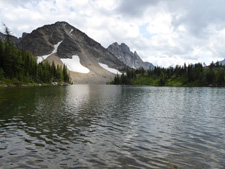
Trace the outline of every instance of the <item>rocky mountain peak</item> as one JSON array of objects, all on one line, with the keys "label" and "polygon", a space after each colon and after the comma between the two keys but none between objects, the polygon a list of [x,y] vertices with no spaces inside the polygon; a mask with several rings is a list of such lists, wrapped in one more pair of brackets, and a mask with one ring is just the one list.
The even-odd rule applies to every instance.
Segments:
[{"label": "rocky mountain peak", "polygon": [[134,51],[134,53],[130,51],[130,49],[125,43],[121,43],[120,45],[116,42],[112,44],[106,49],[113,54],[120,60],[128,66],[132,68],[137,69],[142,67],[147,70],[148,69],[153,69],[154,67],[151,63],[147,62],[143,62],[136,51]]},{"label": "rocky mountain peak", "polygon": [[139,57],[138,53],[135,51],[134,50],[134,55],[135,57]]},{"label": "rocky mountain peak", "polygon": [[121,43],[120,48],[121,48],[123,52],[131,53],[130,49],[125,43]]},{"label": "rocky mountain peak", "polygon": [[[19,47],[29,51],[35,56],[37,57],[40,62],[45,59],[46,59],[50,62],[54,61],[56,65],[61,65],[65,62],[69,64],[71,70],[70,74],[74,83],[105,83],[111,81],[114,77],[116,75],[100,65],[102,64],[106,67],[118,70],[127,68],[127,66],[116,57],[109,52],[97,42],[88,36],[83,32],[74,27],[66,22],[57,22],[49,25],[45,25],[34,30],[31,33],[24,36],[19,44]],[[78,65],[83,69],[84,66],[86,70],[88,70],[86,74],[81,72],[72,71],[74,67],[77,67]]]},{"label": "rocky mountain peak", "polygon": [[118,46],[120,45],[116,42],[115,42],[111,45],[114,46]]},{"label": "rocky mountain peak", "polygon": [[29,33],[23,32],[22,37],[22,39],[26,37],[28,34]]},{"label": "rocky mountain peak", "polygon": [[[23,48],[30,51],[35,56],[41,56],[47,53],[52,53],[50,52],[54,49],[54,45],[58,43],[59,41],[63,41],[59,48],[58,56],[61,58],[71,58],[73,54],[74,55],[80,52],[81,52],[80,46],[77,44],[81,44],[89,46],[96,48],[101,48],[101,45],[97,42],[90,38],[84,33],[74,27],[66,22],[57,22],[55,23],[50,25],[46,25],[35,30],[30,34],[26,35],[26,38],[22,39],[20,45]],[[35,49],[34,46],[38,46]],[[67,50],[63,50],[63,48],[65,49]]]}]

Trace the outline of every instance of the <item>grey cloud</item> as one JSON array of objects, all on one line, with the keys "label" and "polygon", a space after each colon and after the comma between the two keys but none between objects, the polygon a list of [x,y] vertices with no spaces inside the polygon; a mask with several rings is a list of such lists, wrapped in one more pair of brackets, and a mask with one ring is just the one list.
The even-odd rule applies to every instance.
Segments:
[{"label": "grey cloud", "polygon": [[224,11],[225,1],[223,0],[166,0],[138,0],[140,1],[134,0],[121,0],[116,10],[116,12],[124,16],[134,18],[141,18],[149,8],[153,6],[157,8],[157,5],[163,5],[163,10],[169,12],[172,17],[172,24],[175,30],[181,25],[184,26],[189,33],[200,38],[207,38],[211,33],[209,27],[214,24],[218,30],[225,28],[225,9]]},{"label": "grey cloud", "polygon": [[115,10],[123,15],[130,17],[139,17],[143,15],[146,9],[148,9],[149,6],[155,5],[160,1],[156,0],[137,0],[139,1],[135,0],[121,0],[119,6],[118,4],[118,8]]},{"label": "grey cloud", "polygon": [[[5,2],[3,3],[6,5],[18,6],[19,5],[24,5],[25,3],[32,2],[32,0],[0,0]],[[37,0],[34,0],[34,2],[37,2]]]},{"label": "grey cloud", "polygon": [[188,31],[190,33],[194,36],[198,37],[203,38],[211,34],[211,29],[210,31],[209,26],[213,25],[217,25],[214,27],[219,30],[223,28],[224,28],[225,24],[224,25],[225,17],[225,9],[224,11],[225,1],[223,0],[216,0],[212,1],[208,0],[186,1],[183,0],[178,3],[174,4],[167,4],[170,8],[171,13],[173,13],[173,19],[172,23],[175,28],[177,28],[181,25],[183,25]]}]

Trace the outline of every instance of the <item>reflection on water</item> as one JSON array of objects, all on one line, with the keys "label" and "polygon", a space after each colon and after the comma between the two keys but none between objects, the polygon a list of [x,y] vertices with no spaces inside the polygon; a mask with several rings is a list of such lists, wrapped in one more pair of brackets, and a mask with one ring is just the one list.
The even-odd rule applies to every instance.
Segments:
[{"label": "reflection on water", "polygon": [[225,112],[225,88],[177,88],[110,86],[101,85],[97,86],[81,85],[61,87],[7,88],[9,89],[0,89],[0,168],[87,168],[204,168],[225,168]]}]

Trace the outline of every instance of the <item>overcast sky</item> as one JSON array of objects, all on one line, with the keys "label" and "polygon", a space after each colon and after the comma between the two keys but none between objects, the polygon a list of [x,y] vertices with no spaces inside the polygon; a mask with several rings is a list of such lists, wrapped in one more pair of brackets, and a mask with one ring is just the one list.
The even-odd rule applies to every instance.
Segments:
[{"label": "overcast sky", "polygon": [[[223,60],[225,57],[225,0],[0,0],[0,21],[6,24],[14,35],[19,37],[24,32],[29,32],[46,24],[51,24],[57,21],[65,21],[69,23],[84,32],[89,36],[102,44],[102,46],[107,47],[114,42],[125,43],[130,47],[132,51],[136,51],[144,61],[148,61],[156,65],[165,67],[178,64],[189,63],[197,63],[199,62],[208,64],[212,61]],[[2,26],[0,26],[0,32],[4,31]]]}]

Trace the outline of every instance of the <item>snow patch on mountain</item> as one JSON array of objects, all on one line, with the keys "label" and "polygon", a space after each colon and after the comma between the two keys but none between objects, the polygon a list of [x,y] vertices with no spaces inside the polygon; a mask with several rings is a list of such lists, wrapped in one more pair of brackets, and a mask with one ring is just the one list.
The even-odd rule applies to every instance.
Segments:
[{"label": "snow patch on mountain", "polygon": [[54,49],[52,53],[52,54],[57,52],[57,50],[59,46],[63,41],[58,42],[55,46],[54,44]]},{"label": "snow patch on mountain", "polygon": [[54,49],[53,50],[50,54],[42,56],[37,56],[37,63],[40,63],[44,60],[49,56],[55,53],[57,53],[57,50],[59,46],[62,42],[61,40],[59,43],[58,41],[58,43],[54,45]]},{"label": "snow patch on mountain", "polygon": [[50,53],[49,55],[40,56],[37,57],[37,62],[38,64],[45,60],[48,56],[51,55]]},{"label": "snow patch on mountain", "polygon": [[100,66],[110,72],[114,74],[118,74],[120,75],[123,74],[116,69],[111,68],[107,65],[102,63],[99,63]]},{"label": "snow patch on mountain", "polygon": [[73,29],[71,29],[69,33],[70,35],[72,33]]},{"label": "snow patch on mountain", "polygon": [[72,59],[68,58],[64,59],[61,59],[61,60],[67,67],[70,71],[82,73],[89,73],[90,71],[90,70],[82,65],[81,66],[80,60],[78,55],[74,55],[73,54]]}]

